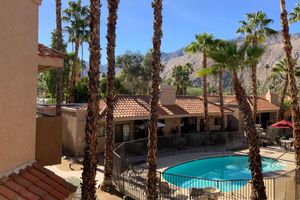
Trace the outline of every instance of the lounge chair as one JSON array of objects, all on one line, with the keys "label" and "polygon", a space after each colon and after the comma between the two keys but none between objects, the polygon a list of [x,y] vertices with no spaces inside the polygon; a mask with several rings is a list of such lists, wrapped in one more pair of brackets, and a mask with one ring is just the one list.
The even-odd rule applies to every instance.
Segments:
[{"label": "lounge chair", "polygon": [[159,194],[161,198],[164,197],[162,198],[170,199],[174,199],[175,197],[174,198],[174,193],[175,193],[177,189],[170,188],[169,184],[166,182],[160,182],[159,185]]},{"label": "lounge chair", "polygon": [[207,199],[206,197],[205,190],[201,188],[191,188],[190,191],[189,199],[191,200],[193,199],[197,200],[202,199]]}]

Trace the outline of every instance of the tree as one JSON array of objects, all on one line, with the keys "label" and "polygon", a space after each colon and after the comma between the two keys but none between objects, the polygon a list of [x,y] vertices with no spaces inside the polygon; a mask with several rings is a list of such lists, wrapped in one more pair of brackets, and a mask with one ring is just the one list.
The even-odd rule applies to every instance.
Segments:
[{"label": "tree", "polygon": [[[278,33],[276,31],[268,27],[273,21],[272,19],[269,19],[265,13],[261,11],[259,11],[255,13],[247,13],[246,15],[247,21],[241,20],[243,21],[240,21],[241,26],[237,31],[237,33],[241,33],[246,36],[245,37],[245,41],[252,44],[252,45],[259,44],[260,44],[265,41],[266,36],[267,36]],[[257,89],[257,63],[253,63],[250,67],[252,72],[251,73],[252,84],[253,100],[253,117],[256,123],[257,103],[258,94]]]},{"label": "tree", "polygon": [[[63,40],[62,37],[62,28],[61,21],[62,23],[61,12],[61,0],[56,0],[56,35],[57,39],[56,48],[58,51],[62,51]],[[63,98],[63,91],[62,76],[63,74],[62,69],[57,69],[56,74],[56,113],[59,117],[61,114],[61,105]]]},{"label": "tree", "polygon": [[98,160],[97,161],[98,153],[98,145],[97,141],[99,130],[99,102],[100,98],[99,91],[99,74],[101,54],[100,53],[100,0],[90,0],[90,29],[91,31],[89,48],[90,50],[90,56],[89,61],[90,65],[89,70],[89,79],[88,102],[86,124],[85,133],[86,131],[86,142],[84,150],[83,172],[82,175],[83,182],[82,183],[82,200],[96,200],[95,194],[96,190],[95,188],[96,184],[95,180]]},{"label": "tree", "polygon": [[143,67],[143,63],[144,57],[142,54],[138,53],[133,53],[129,51],[124,54],[117,57],[116,61],[116,65],[124,72],[124,82],[131,94],[142,94],[145,86],[146,84],[141,81],[141,78],[144,70]]},{"label": "tree", "polygon": [[[299,171],[300,167],[300,122],[299,115],[298,94],[298,88],[297,88],[295,76],[294,71],[294,65],[292,55],[292,48],[290,35],[289,31],[289,27],[287,15],[286,6],[285,0],[280,0],[281,15],[282,35],[282,39],[287,67],[289,84],[288,83],[291,96],[291,113],[293,125],[293,131],[295,155],[296,167],[296,177],[299,181],[299,177],[300,173]],[[297,189],[297,200],[299,197],[299,192]],[[297,188],[298,186],[298,182],[296,187]]]},{"label": "tree", "polygon": [[186,65],[177,65],[173,68],[172,75],[173,82],[176,87],[176,93],[179,95],[186,95],[187,93],[187,87],[191,85],[191,82],[190,77],[193,72],[193,68],[191,64],[189,63],[184,64]]},{"label": "tree", "polygon": [[[287,92],[288,86],[288,72],[286,66],[286,59],[284,59],[276,63],[275,67],[272,68],[272,72],[269,78],[270,79],[276,79],[276,86],[281,86],[281,96],[279,106],[279,110],[277,114],[277,121],[283,120],[284,118],[284,110],[285,106],[284,105],[284,101],[288,91]],[[300,77],[300,68],[296,66],[295,71],[295,76]],[[296,60],[294,60],[294,65],[296,65]]]},{"label": "tree", "polygon": [[74,58],[71,75],[71,81],[69,89],[69,93],[68,102],[73,104],[74,100],[74,90],[76,83],[76,77],[80,76],[80,73],[78,69],[79,68],[78,57],[79,45],[85,40],[86,40],[88,33],[89,35],[89,30],[87,29],[89,20],[88,17],[88,7],[86,6],[82,6],[81,4],[81,0],[77,0],[77,2],[73,1],[68,2],[69,7],[68,8],[64,10],[64,15],[62,19],[64,21],[68,23],[69,25],[64,28],[65,30],[68,34],[69,38],[69,42],[75,43],[75,47]]},{"label": "tree", "polygon": [[[211,48],[214,44],[214,38],[213,34],[212,34],[202,33],[204,34],[197,35],[195,36],[196,40],[190,44],[185,48],[185,51],[191,53],[202,52],[203,59],[202,60],[202,67],[205,69],[207,66],[207,53]],[[207,78],[205,74],[203,77],[202,91],[203,93],[204,113],[204,120],[205,132],[208,133],[209,129],[208,107],[207,92]]]},{"label": "tree", "polygon": [[109,0],[108,3],[108,9],[109,11],[107,29],[107,35],[106,37],[108,42],[107,45],[107,56],[108,66],[107,79],[108,79],[107,86],[107,94],[106,101],[107,103],[106,122],[105,147],[104,150],[104,179],[102,185],[102,189],[106,191],[111,191],[114,187],[112,182],[113,164],[113,133],[114,135],[113,120],[114,105],[115,95],[115,57],[116,35],[116,26],[118,15],[117,15],[119,0]]},{"label": "tree", "polygon": [[152,66],[151,70],[152,80],[152,88],[150,106],[150,116],[148,132],[149,132],[148,137],[148,155],[147,159],[148,163],[147,182],[147,200],[155,200],[158,198],[157,189],[157,181],[156,170],[157,164],[156,160],[157,142],[157,132],[158,112],[159,92],[160,78],[160,74],[161,60],[160,62],[161,53],[160,46],[161,48],[162,28],[162,0],[153,0],[152,5],[154,12],[154,23],[153,27],[154,31],[153,41]]},{"label": "tree", "polygon": [[[245,121],[245,130],[249,147],[249,167],[251,171],[252,176],[251,185],[251,200],[263,200],[267,199],[265,188],[263,180],[262,169],[262,165],[260,153],[259,142],[258,134],[256,129],[254,120],[252,116],[252,112],[251,107],[247,99],[247,95],[238,76],[238,72],[243,69],[252,64],[255,56],[257,61],[260,59],[264,52],[264,49],[256,45],[252,45],[244,44],[240,47],[238,47],[237,42],[232,41],[226,42],[223,48],[220,48],[215,51],[210,52],[209,56],[215,61],[216,65],[221,67],[225,69],[231,73],[237,102],[238,102],[239,109]],[[251,57],[249,62],[249,56]]]},{"label": "tree", "polygon": [[291,24],[294,23],[298,22],[300,19],[300,4],[298,3],[296,3],[296,5],[292,12],[290,13],[289,14],[289,21]]}]

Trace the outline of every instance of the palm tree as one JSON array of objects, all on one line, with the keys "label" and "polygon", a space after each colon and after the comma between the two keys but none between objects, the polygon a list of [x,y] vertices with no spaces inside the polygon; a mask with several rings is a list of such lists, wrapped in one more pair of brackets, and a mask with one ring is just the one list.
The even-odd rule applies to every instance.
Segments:
[{"label": "palm tree", "polygon": [[150,119],[148,131],[148,155],[147,159],[148,163],[147,184],[147,200],[155,200],[158,198],[157,189],[156,163],[157,139],[157,133],[158,111],[159,91],[160,79],[160,72],[161,64],[160,60],[161,54],[160,46],[161,48],[162,28],[162,0],[153,0],[152,5],[154,12],[154,23],[153,27],[154,31],[154,35],[152,40],[153,44],[152,61],[152,67],[151,71],[152,77],[152,88],[150,106]]},{"label": "palm tree", "polygon": [[292,56],[292,48],[290,36],[289,31],[289,27],[287,15],[286,6],[285,0],[280,0],[281,14],[282,35],[285,55],[286,63],[288,74],[289,86],[291,97],[291,111],[293,126],[294,147],[295,149],[295,157],[297,169],[297,173],[299,174],[300,162],[300,123],[299,114],[298,95],[298,89],[296,83],[295,75],[294,70],[294,64]]},{"label": "palm tree", "polygon": [[[286,66],[286,59],[283,59],[276,63],[275,67],[272,68],[272,72],[269,78],[270,79],[274,80],[275,79],[277,80],[276,85],[277,86],[279,86],[281,90],[280,93],[282,94],[280,100],[279,106],[279,110],[277,114],[277,121],[283,120],[284,118],[284,101],[287,95],[288,83],[288,72]],[[295,76],[300,77],[300,69],[299,67],[295,67]],[[296,60],[294,60],[294,65],[296,65]],[[281,88],[280,86],[281,84]]]},{"label": "palm tree", "polygon": [[[57,36],[56,48],[58,51],[62,51],[62,29],[61,20],[62,22],[61,15],[61,0],[56,0],[56,38]],[[56,112],[57,116],[60,116],[61,114],[61,105],[63,92],[62,91],[62,69],[57,69],[56,78]]]},{"label": "palm tree", "polygon": [[187,93],[187,87],[191,84],[190,75],[191,75],[193,71],[193,67],[190,63],[186,63],[184,66],[180,65],[178,65],[173,68],[172,75],[173,81],[176,87],[176,93],[179,95],[186,95]]},{"label": "palm tree", "polygon": [[[185,51],[191,53],[202,52],[203,59],[202,60],[202,66],[204,70],[207,66],[207,53],[211,48],[212,47],[214,42],[214,38],[213,34],[202,33],[204,34],[197,35],[195,36],[196,40],[190,44],[185,48]],[[203,93],[204,113],[204,120],[205,132],[208,133],[209,129],[208,107],[207,92],[207,78],[205,74],[203,77],[202,91]]]},{"label": "palm tree", "polygon": [[104,154],[104,178],[103,183],[101,189],[106,191],[110,191],[113,187],[112,181],[113,159],[113,132],[114,134],[113,125],[114,100],[115,96],[115,57],[116,35],[116,25],[118,16],[117,15],[119,0],[111,0],[107,2],[109,11],[107,28],[107,57],[108,65],[107,80],[108,78],[107,87],[107,95],[106,100],[107,104],[106,123],[105,145]]},{"label": "palm tree", "polygon": [[209,55],[215,62],[216,66],[227,70],[231,73],[236,97],[239,107],[239,109],[245,121],[245,129],[247,137],[249,148],[249,167],[251,171],[252,177],[251,186],[252,184],[251,197],[252,200],[263,200],[267,199],[265,188],[263,180],[262,170],[262,166],[259,146],[258,135],[252,115],[251,107],[248,101],[246,92],[242,85],[241,81],[238,77],[238,72],[253,63],[255,57],[257,62],[264,52],[264,49],[260,47],[255,45],[250,46],[247,44],[243,44],[242,46],[238,47],[237,43],[233,41],[229,42],[226,42],[223,47],[209,53]]},{"label": "palm tree", "polygon": [[82,6],[81,4],[81,0],[77,0],[77,2],[73,1],[68,2],[69,6],[68,8],[64,10],[64,15],[62,19],[64,21],[68,23],[70,25],[65,27],[65,31],[68,33],[69,37],[69,42],[75,43],[75,47],[74,58],[71,75],[71,82],[69,88],[69,95],[68,100],[69,104],[74,102],[74,91],[77,77],[80,76],[78,58],[79,47],[81,43],[85,40],[86,40],[87,36],[86,36],[89,32],[87,28],[89,19],[88,18],[88,7],[86,6]]},{"label": "palm tree", "polygon": [[300,19],[300,4],[298,3],[296,3],[296,5],[292,12],[290,13],[289,14],[289,22],[291,23],[295,23],[299,21]]},{"label": "palm tree", "polygon": [[90,57],[89,61],[90,65],[89,72],[88,105],[87,110],[86,129],[85,127],[86,137],[86,142],[84,150],[83,172],[82,175],[83,182],[82,183],[82,200],[95,200],[96,198],[95,194],[96,190],[95,188],[96,184],[95,178],[98,160],[97,161],[98,153],[98,147],[97,138],[99,131],[99,103],[100,97],[99,84],[99,80],[100,56],[101,58],[100,49],[100,0],[90,0],[90,22],[91,38],[89,46],[90,52]]},{"label": "palm tree", "polygon": [[[269,19],[265,13],[261,11],[259,11],[255,13],[247,13],[246,15],[247,21],[241,20],[243,21],[240,21],[241,26],[237,31],[237,33],[241,33],[246,36],[245,41],[255,45],[256,44],[260,44],[264,42],[267,35],[268,36],[277,33],[276,31],[268,27],[273,21],[272,19]],[[257,63],[254,63],[250,66],[252,71],[251,76],[252,81],[253,101],[253,117],[256,123],[257,103],[258,94],[257,89]]]}]

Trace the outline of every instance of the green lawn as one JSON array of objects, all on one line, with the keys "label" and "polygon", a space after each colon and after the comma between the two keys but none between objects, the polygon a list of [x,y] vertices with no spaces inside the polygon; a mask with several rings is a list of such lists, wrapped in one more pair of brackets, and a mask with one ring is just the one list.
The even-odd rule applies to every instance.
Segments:
[{"label": "green lawn", "polygon": [[187,90],[187,95],[198,96],[200,96],[202,93],[202,91],[200,87],[188,87]]}]

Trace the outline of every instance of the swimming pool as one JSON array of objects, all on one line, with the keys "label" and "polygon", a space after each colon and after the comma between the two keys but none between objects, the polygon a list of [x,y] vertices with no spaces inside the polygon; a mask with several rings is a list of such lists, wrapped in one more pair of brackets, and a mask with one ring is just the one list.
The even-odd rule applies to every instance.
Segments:
[{"label": "swimming pool", "polygon": [[[167,169],[163,172],[163,178],[170,183],[174,185],[178,186],[182,188],[195,188],[216,187],[225,192],[237,190],[246,185],[251,178],[251,173],[248,167],[248,156],[241,156],[227,156],[208,158],[196,160],[191,161],[174,166]],[[272,172],[280,170],[284,168],[283,164],[270,158],[262,158],[263,173]]]}]

